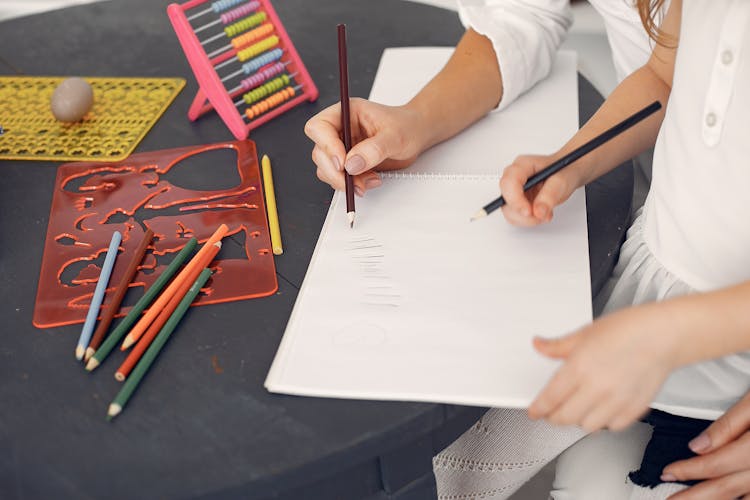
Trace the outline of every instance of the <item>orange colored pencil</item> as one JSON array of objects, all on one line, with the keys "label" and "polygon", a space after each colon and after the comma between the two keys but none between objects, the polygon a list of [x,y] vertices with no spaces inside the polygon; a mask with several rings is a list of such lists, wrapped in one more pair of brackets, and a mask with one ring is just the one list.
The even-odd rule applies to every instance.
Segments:
[{"label": "orange colored pencil", "polygon": [[220,241],[211,246],[208,253],[204,254],[200,263],[195,268],[189,277],[187,277],[165,307],[161,310],[156,318],[137,343],[125,360],[116,371],[115,378],[119,381],[124,381],[140,359],[143,354],[168,320],[204,268],[208,267],[222,246]]},{"label": "orange colored pencil", "polygon": [[186,281],[191,282],[188,277],[194,275],[193,270],[199,269],[195,276],[206,266],[199,267],[199,263],[203,260],[203,256],[213,248],[215,243],[220,241],[224,237],[228,231],[228,227],[223,223],[214,233],[204,245],[159,297],[127,335],[122,345],[121,349],[124,351],[134,344],[143,334],[149,326],[171,299],[174,294],[182,285]]}]

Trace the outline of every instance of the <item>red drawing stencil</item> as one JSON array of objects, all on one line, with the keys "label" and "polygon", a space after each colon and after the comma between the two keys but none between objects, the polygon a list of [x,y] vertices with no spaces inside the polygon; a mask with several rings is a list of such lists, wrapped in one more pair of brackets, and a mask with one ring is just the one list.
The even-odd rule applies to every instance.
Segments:
[{"label": "red drawing stencil", "polygon": [[[33,319],[33,325],[43,328],[84,322],[112,233],[116,230],[123,234],[122,242],[103,310],[112,291],[123,275],[128,262],[148,227],[154,231],[154,238],[129,290],[140,287],[142,292],[151,285],[190,238],[195,236],[202,245],[222,222],[230,228],[221,251],[210,266],[216,271],[194,304],[200,305],[267,296],[274,293],[278,288],[255,146],[251,140],[205,145],[137,154],[117,163],[69,163],[58,168]],[[163,177],[182,161],[201,153],[229,148],[236,152],[239,184],[229,189],[206,191],[186,189],[170,182]],[[123,307],[118,316],[126,314],[129,308]],[[236,254],[231,258],[222,258],[231,253]]]}]

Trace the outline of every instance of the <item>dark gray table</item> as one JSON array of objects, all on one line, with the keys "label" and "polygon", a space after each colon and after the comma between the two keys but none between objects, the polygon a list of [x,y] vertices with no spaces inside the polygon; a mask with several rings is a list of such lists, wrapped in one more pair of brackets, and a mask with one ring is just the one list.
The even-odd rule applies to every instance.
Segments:
[{"label": "dark gray table", "polygon": [[[180,329],[122,415],[113,424],[104,421],[105,408],[118,389],[110,369],[121,356],[93,374],[85,373],[72,357],[80,326],[38,330],[30,324],[57,163],[0,161],[0,322],[0,499],[97,499],[228,498],[279,499],[430,498],[434,487],[428,459],[454,439],[481,415],[483,409],[446,405],[302,398],[268,394],[261,386],[282,335],[329,204],[331,191],[316,179],[302,125],[313,114],[338,99],[335,24],[348,23],[352,96],[367,96],[383,49],[390,46],[455,45],[463,30],[454,13],[400,0],[278,0],[274,5],[321,91],[319,102],[298,107],[251,134],[260,150],[272,156],[286,252],[277,261],[280,289],[275,296],[190,310]],[[197,87],[165,15],[166,2],[151,0],[115,0],[4,22],[0,30],[0,74],[186,77],[190,83],[137,148],[139,152],[233,139],[218,117],[210,115],[191,125],[184,116]],[[629,215],[632,179],[630,168],[621,168],[587,189],[593,290],[599,290],[614,262]],[[581,120],[588,118],[602,100],[590,85],[580,78]],[[201,168],[183,172],[184,181],[210,182]]]}]

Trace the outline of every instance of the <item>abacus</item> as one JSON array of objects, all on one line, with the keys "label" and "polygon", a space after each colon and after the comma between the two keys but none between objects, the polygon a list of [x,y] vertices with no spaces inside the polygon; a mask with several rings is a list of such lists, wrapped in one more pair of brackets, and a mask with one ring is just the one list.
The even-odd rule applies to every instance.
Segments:
[{"label": "abacus", "polygon": [[[208,4],[209,0],[191,0],[182,4],[169,4],[167,11],[174,30],[199,84],[199,90],[188,112],[188,118],[193,122],[208,111],[215,110],[238,140],[246,138],[250,131],[305,101],[315,101],[319,93],[269,0],[216,0],[204,9],[198,9],[201,5]],[[222,30],[214,34],[203,35],[222,26]]]}]

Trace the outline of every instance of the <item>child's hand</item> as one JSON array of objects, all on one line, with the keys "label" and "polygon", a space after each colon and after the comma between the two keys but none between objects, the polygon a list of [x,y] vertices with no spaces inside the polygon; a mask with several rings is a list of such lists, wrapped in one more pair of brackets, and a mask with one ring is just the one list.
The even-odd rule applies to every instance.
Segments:
[{"label": "child's hand", "polygon": [[568,336],[553,340],[535,339],[534,343],[537,350],[547,356],[566,360],[562,366],[528,409],[529,416],[534,419],[543,418],[558,425],[579,425],[591,432],[604,428],[615,430],[624,429],[644,413],[669,373],[677,366],[675,353],[680,342],[672,332],[676,329],[658,303],[644,306],[633,307],[606,316]]},{"label": "child's hand", "polygon": [[350,115],[352,139],[352,148],[347,156],[341,137],[341,114],[340,103],[332,105],[311,118],[305,125],[305,133],[315,144],[312,154],[312,158],[317,167],[318,178],[338,190],[344,190],[344,167],[354,178],[355,192],[361,197],[366,190],[380,186],[381,178],[373,169],[383,170],[404,168],[412,163],[423,148],[421,139],[424,131],[418,113],[404,106],[395,107],[382,105],[358,98],[351,98],[350,103]]},{"label": "child's hand", "polygon": [[512,224],[520,226],[533,226],[552,220],[554,208],[569,198],[579,184],[572,174],[570,168],[562,170],[528,191],[524,192],[523,186],[530,177],[552,163],[556,157],[550,156],[524,155],[516,158],[512,164],[505,168],[500,183],[500,189],[506,204],[503,208],[503,213],[506,219]]}]

